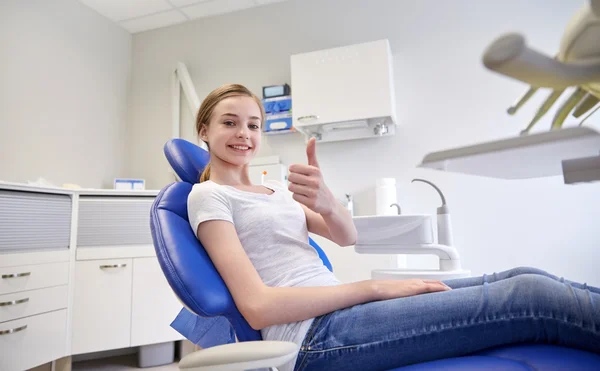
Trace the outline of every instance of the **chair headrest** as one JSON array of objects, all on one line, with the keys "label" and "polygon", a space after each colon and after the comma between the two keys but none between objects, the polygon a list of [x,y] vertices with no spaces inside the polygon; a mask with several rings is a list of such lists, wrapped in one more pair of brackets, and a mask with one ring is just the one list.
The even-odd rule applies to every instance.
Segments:
[{"label": "chair headrest", "polygon": [[175,172],[182,181],[193,184],[198,183],[202,172],[210,160],[210,156],[208,152],[199,146],[183,139],[175,138],[168,141],[164,146],[164,152],[167,160]]}]

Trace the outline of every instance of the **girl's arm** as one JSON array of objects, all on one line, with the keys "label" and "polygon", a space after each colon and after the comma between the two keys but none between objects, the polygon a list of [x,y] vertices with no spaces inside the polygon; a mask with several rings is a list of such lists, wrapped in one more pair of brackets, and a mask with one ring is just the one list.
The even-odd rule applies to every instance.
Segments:
[{"label": "girl's arm", "polygon": [[318,316],[335,310],[370,301],[376,299],[374,287],[367,281],[331,287],[269,287],[264,284],[248,257],[240,242],[233,224],[227,221],[217,220],[201,222],[196,233],[198,237],[227,286],[238,309],[251,327],[257,330],[271,325],[298,321]]},{"label": "girl's arm", "polygon": [[413,295],[424,292],[441,291],[449,289],[437,281],[408,280],[404,281],[377,281],[369,280],[329,287],[269,287],[265,285],[242,247],[233,224],[222,220],[203,221],[198,227],[197,235],[229,290],[239,311],[253,329],[257,330],[271,325],[295,322],[319,316],[336,310],[371,301]]},{"label": "girl's arm", "polygon": [[324,214],[318,214],[311,210],[305,205],[301,204],[306,216],[308,231],[314,233],[330,240],[343,247],[356,244],[357,232],[351,216],[348,211],[341,203],[337,202],[331,212]]}]

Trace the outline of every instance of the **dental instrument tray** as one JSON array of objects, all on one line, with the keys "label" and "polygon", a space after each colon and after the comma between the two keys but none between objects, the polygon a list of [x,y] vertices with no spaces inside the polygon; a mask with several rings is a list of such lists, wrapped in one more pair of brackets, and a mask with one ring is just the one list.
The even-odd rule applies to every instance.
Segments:
[{"label": "dental instrument tray", "polygon": [[592,128],[584,127],[570,127],[553,131],[525,135],[431,153],[426,155],[419,166],[439,170],[487,177],[507,179],[521,179],[563,175],[566,184],[582,181],[590,181],[600,177],[600,133]]},{"label": "dental instrument tray", "polygon": [[356,253],[373,254],[394,254],[408,246],[423,245],[434,244],[433,225],[432,216],[428,215],[379,215],[375,216],[357,216],[352,218],[358,233],[355,249]]}]

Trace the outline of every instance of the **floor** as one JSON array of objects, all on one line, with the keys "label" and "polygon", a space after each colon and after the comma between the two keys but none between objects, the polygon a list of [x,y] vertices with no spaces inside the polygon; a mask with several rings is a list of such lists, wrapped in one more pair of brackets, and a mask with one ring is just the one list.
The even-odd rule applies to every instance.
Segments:
[{"label": "floor", "polygon": [[179,371],[177,363],[174,363],[162,366],[143,368],[137,368],[137,354],[131,354],[129,355],[125,355],[93,360],[74,362],[72,365],[72,371],[119,371],[134,370],[157,371]]}]

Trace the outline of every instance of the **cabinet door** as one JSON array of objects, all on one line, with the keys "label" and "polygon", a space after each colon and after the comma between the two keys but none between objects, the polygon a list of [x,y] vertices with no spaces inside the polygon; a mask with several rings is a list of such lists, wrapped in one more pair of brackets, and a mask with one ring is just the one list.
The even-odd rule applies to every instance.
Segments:
[{"label": "cabinet door", "polygon": [[374,42],[305,53],[291,56],[291,75],[294,125],[345,122],[391,115],[394,95],[391,83],[391,62],[388,54],[389,48],[387,41]]},{"label": "cabinet door", "polygon": [[79,261],[75,263],[75,272],[72,329],[72,353],[77,354],[128,347],[130,343],[132,272],[132,259]]},{"label": "cabinet door", "polygon": [[133,269],[132,321],[131,332],[131,346],[137,346],[171,341],[182,340],[183,336],[170,327],[170,324],[178,314],[182,307],[169,285],[159,265],[157,258],[134,258]]}]

